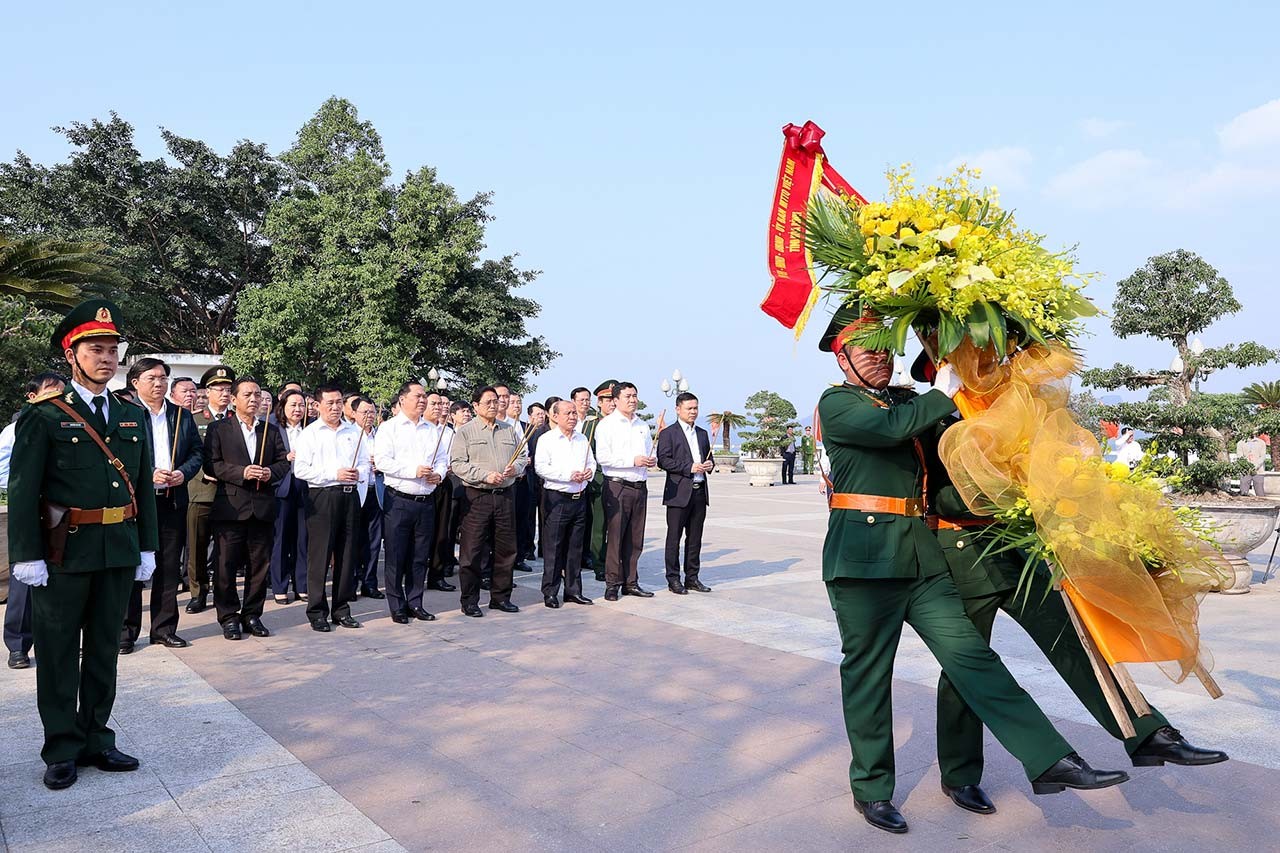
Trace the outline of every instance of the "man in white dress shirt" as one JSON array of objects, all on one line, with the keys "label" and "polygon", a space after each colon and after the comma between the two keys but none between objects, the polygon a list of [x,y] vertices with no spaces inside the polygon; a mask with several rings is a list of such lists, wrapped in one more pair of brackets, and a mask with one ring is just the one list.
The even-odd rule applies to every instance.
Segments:
[{"label": "man in white dress shirt", "polygon": [[[332,614],[334,623],[347,628],[360,628],[361,624],[350,615],[350,603],[355,597],[355,572],[359,566],[361,508],[370,480],[371,465],[368,445],[360,427],[342,420],[343,400],[341,388],[333,383],[318,387],[319,419],[303,430],[295,448],[294,475],[307,482],[308,586],[307,616],[314,631],[325,632],[332,630],[328,618]],[[327,602],[325,585],[330,559],[333,565],[332,609]]]},{"label": "man in white dress shirt", "polygon": [[535,453],[534,471],[541,480],[546,509],[544,540],[542,590],[545,606],[554,609],[560,606],[558,595],[562,579],[564,584],[564,602],[584,605],[593,604],[592,600],[582,595],[581,576],[581,557],[586,531],[587,487],[595,473],[596,463],[587,438],[577,430],[577,411],[572,401],[558,400],[551,405],[550,417],[554,428],[540,436]]},{"label": "man in white dress shirt", "polygon": [[[435,491],[447,472],[448,457],[440,454],[444,428],[435,418],[438,395],[428,395],[422,383],[411,381],[402,385],[397,394],[399,414],[384,423],[378,431],[375,444],[375,455],[385,483],[383,536],[386,547],[384,590],[393,621],[399,624],[409,624],[411,620],[432,621],[436,618],[422,606],[428,565],[433,544],[435,517]],[[431,421],[423,417],[428,408],[433,414]]]},{"label": "man in white dress shirt", "polygon": [[601,420],[595,432],[596,457],[604,476],[604,509],[606,522],[606,601],[617,601],[620,594],[651,598],[653,594],[640,587],[638,580],[638,562],[643,546],[647,507],[647,469],[656,463],[648,424],[636,416],[639,401],[636,385],[621,381],[615,387],[616,411]]},{"label": "man in white dress shirt", "polygon": [[450,418],[451,400],[445,393],[428,393],[427,406],[422,417],[440,429],[440,440],[433,457],[438,453],[440,462],[443,466],[444,479],[432,493],[434,508],[434,532],[430,556],[427,564],[426,589],[450,593],[458,588],[445,579],[447,571],[451,574],[455,564],[456,524],[454,513],[456,479],[449,476],[449,460],[455,428]]}]

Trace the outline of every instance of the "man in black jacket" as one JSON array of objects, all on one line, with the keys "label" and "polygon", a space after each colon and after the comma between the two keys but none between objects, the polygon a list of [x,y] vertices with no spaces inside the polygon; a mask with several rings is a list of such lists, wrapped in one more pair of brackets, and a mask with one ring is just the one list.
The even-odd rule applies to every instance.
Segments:
[{"label": "man in black jacket", "polygon": [[[706,431],[695,425],[699,410],[698,397],[685,391],[676,398],[677,422],[663,430],[658,439],[657,463],[667,474],[662,503],[666,506],[667,530],[665,553],[665,569],[670,591],[683,596],[687,591],[712,592],[699,579],[701,539],[708,504],[707,476],[714,467],[711,457],[710,439]],[[685,541],[684,583],[680,575],[680,541],[683,534]]]}]

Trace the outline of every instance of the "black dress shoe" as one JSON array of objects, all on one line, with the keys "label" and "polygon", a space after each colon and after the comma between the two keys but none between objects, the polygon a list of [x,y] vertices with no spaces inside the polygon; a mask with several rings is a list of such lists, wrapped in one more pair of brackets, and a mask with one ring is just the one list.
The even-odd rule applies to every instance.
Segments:
[{"label": "black dress shoe", "polygon": [[207,600],[203,597],[192,598],[186,607],[186,612],[189,614],[197,614],[204,611],[207,606]]},{"label": "black dress shoe", "polygon": [[522,561],[516,563],[513,568],[518,571],[525,572],[532,572],[535,570],[527,564],[524,560],[520,560]]},{"label": "black dress shoe", "polygon": [[619,588],[615,586],[611,586],[606,588],[604,597],[606,601],[619,601]]},{"label": "black dress shoe", "polygon": [[1082,790],[1091,790],[1109,787],[1128,781],[1128,774],[1122,771],[1095,770],[1081,757],[1076,753],[1072,753],[1057,762],[1032,782],[1032,789],[1035,794],[1049,794],[1062,792],[1067,788]]},{"label": "black dress shoe", "polygon": [[76,782],[78,777],[75,760],[71,760],[52,763],[47,766],[43,779],[44,786],[52,790],[58,790],[68,788]]},{"label": "black dress shoe", "polygon": [[313,631],[322,632],[331,632],[331,627],[327,619],[323,618],[311,620],[310,624]]},{"label": "black dress shoe", "polygon": [[508,601],[493,601],[491,600],[488,607],[492,610],[498,610],[507,613],[514,613],[519,612],[519,607]]},{"label": "black dress shoe", "polygon": [[377,600],[385,599],[385,594],[376,588],[367,587],[360,590],[360,595]]},{"label": "black dress shoe", "polygon": [[863,802],[855,799],[855,806],[862,815],[867,823],[876,828],[890,833],[901,834],[908,832],[908,824],[895,806],[887,800]]},{"label": "black dress shoe", "polygon": [[996,812],[996,808],[979,785],[967,785],[955,787],[948,786],[944,782],[941,786],[943,793],[947,795],[955,805],[968,811],[979,814],[992,814]]},{"label": "black dress shoe", "polygon": [[695,579],[685,581],[684,585],[686,589],[703,593],[709,593],[713,590],[705,585],[695,578]]},{"label": "black dress shoe", "polygon": [[607,582],[606,574],[604,570],[595,570],[594,573],[595,580],[602,582]]},{"label": "black dress shoe", "polygon": [[362,624],[354,618],[348,615],[334,620],[334,624],[350,629],[362,628]]},{"label": "black dress shoe", "polygon": [[136,649],[135,642],[130,640],[122,640],[119,644],[119,654],[126,655],[133,653]]},{"label": "black dress shoe", "polygon": [[484,616],[483,612],[477,604],[469,604],[462,607],[462,611],[466,616],[479,618]]},{"label": "black dress shoe", "polygon": [[1191,766],[1208,765],[1226,761],[1229,757],[1225,752],[1199,748],[1188,743],[1179,731],[1169,726],[1163,726],[1151,734],[1135,751],[1131,757],[1134,766],[1162,766],[1166,763]]},{"label": "black dress shoe", "polygon": [[594,600],[581,595],[564,595],[564,603],[572,603],[582,605],[592,605]]},{"label": "black dress shoe", "polygon": [[409,624],[411,620],[410,615],[404,611],[396,611],[391,614],[392,621],[398,624]]},{"label": "black dress shoe", "polygon": [[554,609],[558,609],[561,605],[559,600],[556,596],[544,597],[544,604],[547,608]]},{"label": "black dress shoe", "polygon": [[14,651],[9,653],[8,666],[14,669],[22,669],[29,668],[31,664],[30,657],[26,652],[20,651]]},{"label": "black dress shoe", "polygon": [[234,621],[229,621],[222,626],[223,634],[224,638],[230,640],[242,640],[242,635],[241,628],[239,623]]},{"label": "black dress shoe", "polygon": [[428,589],[445,592],[450,592],[458,590],[456,586],[442,580],[438,580],[428,584]]},{"label": "black dress shoe", "polygon": [[109,772],[128,772],[137,770],[140,765],[139,760],[120,751],[113,746],[100,752],[77,758],[74,763],[79,766],[92,766],[102,771]]},{"label": "black dress shoe", "polygon": [[669,583],[668,586],[670,592],[679,595],[687,595],[688,593],[687,589],[682,585],[678,583]]},{"label": "black dress shoe", "polygon": [[417,607],[412,609],[411,613],[414,618],[420,621],[435,621],[436,616],[421,607]]},{"label": "black dress shoe", "polygon": [[632,596],[648,598],[649,597],[653,597],[653,593],[645,590],[637,584],[622,587],[622,594]]},{"label": "black dress shoe", "polygon": [[152,637],[150,641],[152,645],[162,645],[169,648],[184,648],[189,646],[188,641],[173,633],[162,636]]},{"label": "black dress shoe", "polygon": [[482,578],[479,584],[480,589],[485,590],[490,590],[492,585],[491,580],[487,578]]},{"label": "black dress shoe", "polygon": [[244,620],[243,625],[244,629],[250,632],[253,636],[260,637],[269,637],[271,633],[260,620],[260,617],[250,617]]}]

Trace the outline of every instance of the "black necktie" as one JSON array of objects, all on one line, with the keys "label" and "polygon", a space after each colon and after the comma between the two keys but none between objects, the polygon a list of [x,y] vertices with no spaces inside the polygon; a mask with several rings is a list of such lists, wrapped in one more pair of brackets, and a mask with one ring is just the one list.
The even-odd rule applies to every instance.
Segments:
[{"label": "black necktie", "polygon": [[224,415],[224,413],[217,413],[214,417],[215,421],[223,419]]},{"label": "black necktie", "polygon": [[92,401],[95,413],[98,421],[97,425],[101,430],[105,430],[106,423],[105,414],[106,401],[105,396],[99,395],[94,397]]}]

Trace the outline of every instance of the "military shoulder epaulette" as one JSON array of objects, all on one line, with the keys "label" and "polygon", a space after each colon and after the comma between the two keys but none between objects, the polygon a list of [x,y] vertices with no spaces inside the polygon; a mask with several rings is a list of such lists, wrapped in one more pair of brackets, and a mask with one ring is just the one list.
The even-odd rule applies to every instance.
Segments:
[{"label": "military shoulder epaulette", "polygon": [[32,405],[50,400],[61,396],[62,392],[57,390],[51,389],[32,398],[30,402]]}]

